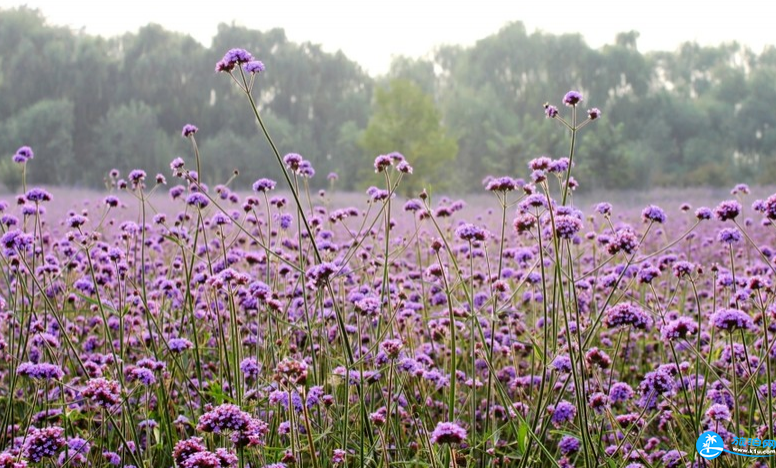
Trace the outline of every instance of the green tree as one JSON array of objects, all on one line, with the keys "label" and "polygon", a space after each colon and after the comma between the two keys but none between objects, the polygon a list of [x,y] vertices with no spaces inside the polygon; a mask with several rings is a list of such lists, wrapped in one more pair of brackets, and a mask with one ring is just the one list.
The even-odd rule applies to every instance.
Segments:
[{"label": "green tree", "polygon": [[74,108],[73,103],[68,100],[40,100],[4,122],[5,129],[2,133],[10,146],[5,149],[10,155],[17,146],[27,145],[32,147],[35,153],[35,160],[28,165],[28,177],[36,183],[49,184],[61,184],[67,182],[69,173],[73,165],[73,146]]},{"label": "green tree", "polygon": [[157,172],[169,171],[168,164],[172,157],[172,144],[170,136],[166,135],[159,127],[156,110],[144,103],[132,101],[128,104],[111,108],[95,129],[95,150],[99,157],[94,158],[92,167],[86,174],[93,179],[99,175],[101,181],[112,168],[118,168],[124,175],[129,170],[139,168],[144,170],[151,176]]},{"label": "green tree", "polygon": [[[447,165],[454,160],[458,149],[456,141],[448,135],[441,121],[441,115],[430,96],[424,93],[418,85],[406,80],[398,79],[391,81],[387,87],[376,90],[372,116],[361,141],[361,148],[370,156],[393,151],[398,151],[405,155],[415,170],[414,174],[403,182],[402,193],[414,195],[424,187],[448,188],[451,182]],[[366,176],[369,166],[361,173]]]}]

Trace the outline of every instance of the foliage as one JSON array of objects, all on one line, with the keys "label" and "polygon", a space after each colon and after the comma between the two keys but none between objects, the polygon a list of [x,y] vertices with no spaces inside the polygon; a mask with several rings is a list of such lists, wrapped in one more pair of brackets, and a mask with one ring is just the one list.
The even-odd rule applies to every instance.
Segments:
[{"label": "foliage", "polygon": [[[394,79],[384,88],[377,88],[372,116],[360,144],[366,154],[380,154],[397,151],[409,157],[418,174],[403,183],[402,191],[408,195],[417,195],[423,187],[429,184],[439,189],[450,188],[451,179],[445,169],[454,159],[457,152],[457,143],[446,132],[440,121],[441,117],[430,96],[425,94],[419,86],[408,80]],[[367,172],[362,172],[364,183],[370,180]]]}]

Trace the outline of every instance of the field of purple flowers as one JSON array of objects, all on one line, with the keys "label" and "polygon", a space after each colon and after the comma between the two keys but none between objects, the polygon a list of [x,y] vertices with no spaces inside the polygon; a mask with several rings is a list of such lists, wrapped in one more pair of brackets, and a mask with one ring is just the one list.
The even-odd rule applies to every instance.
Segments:
[{"label": "field of purple flowers", "polygon": [[[232,192],[227,184],[209,188],[200,180],[195,126],[185,125],[182,135],[192,142],[192,158],[172,160],[170,174],[149,176],[141,170],[110,174],[111,194],[67,213],[45,213],[53,196],[44,189],[25,187],[23,193],[2,203],[0,338],[0,468],[47,466],[225,468],[238,467],[450,466],[647,467],[731,466],[744,462],[722,457],[711,463],[698,457],[694,444],[703,431],[713,430],[729,443],[733,437],[772,439],[776,316],[773,293],[776,195],[758,201],[744,184],[734,188],[728,200],[708,207],[684,205],[619,213],[608,203],[575,207],[574,150],[578,131],[594,131],[599,109],[582,110],[583,96],[574,90],[536,116],[570,136],[570,152],[565,158],[536,157],[523,175],[512,174],[483,181],[493,206],[480,210],[465,209],[465,203],[425,193],[401,202],[395,193],[404,177],[413,177],[412,156],[392,153],[375,157],[374,168],[385,184],[367,190],[368,204],[334,207],[328,193],[311,194],[307,184],[315,170],[300,154],[281,154],[268,134],[254,100],[264,65],[242,49],[233,49],[216,65],[244,94],[280,165],[245,196]],[[23,167],[36,162],[31,148],[21,147],[12,158]],[[163,211],[157,201],[162,190],[170,195]]]}]

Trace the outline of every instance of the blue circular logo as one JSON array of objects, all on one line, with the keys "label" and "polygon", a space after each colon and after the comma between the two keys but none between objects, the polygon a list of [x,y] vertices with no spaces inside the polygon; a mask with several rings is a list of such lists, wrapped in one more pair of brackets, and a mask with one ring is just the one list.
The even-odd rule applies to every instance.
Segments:
[{"label": "blue circular logo", "polygon": [[721,436],[713,431],[707,431],[700,435],[696,443],[696,449],[703,459],[713,459],[719,457],[724,450],[724,444]]}]

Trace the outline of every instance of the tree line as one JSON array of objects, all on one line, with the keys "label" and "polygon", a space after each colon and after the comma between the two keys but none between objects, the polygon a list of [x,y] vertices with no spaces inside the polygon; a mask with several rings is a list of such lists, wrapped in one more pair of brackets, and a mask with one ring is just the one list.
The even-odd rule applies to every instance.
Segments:
[{"label": "tree line", "polygon": [[262,32],[231,24],[221,24],[209,48],[190,37],[151,23],[137,32],[107,39],[48,24],[39,10],[21,8],[0,10],[0,151],[8,156],[0,164],[0,179],[13,186],[19,171],[7,161],[19,145],[30,145],[40,160],[29,168],[28,178],[35,183],[94,187],[101,185],[112,168],[125,172],[136,167],[169,175],[169,161],[191,153],[180,132],[185,123],[197,124],[204,182],[213,184],[226,181],[238,169],[235,186],[244,188],[274,168],[269,147],[258,134],[248,108],[229,79],[214,72],[214,65],[230,47],[244,47],[266,63],[254,94],[280,151],[300,153],[316,167],[315,187],[328,186],[327,173],[337,172],[342,189],[361,189],[375,180],[370,166],[375,154],[402,151],[417,169],[408,191],[428,186],[446,190],[478,191],[486,175],[524,175],[527,161],[544,153],[558,158],[567,152],[565,135],[543,118],[543,103],[558,104],[568,89],[581,90],[587,106],[601,108],[604,117],[595,130],[581,134],[576,174],[583,187],[632,188],[659,186],[773,182],[776,166],[776,48],[768,47],[759,54],[735,42],[709,48],[688,41],[674,51],[640,53],[637,32],[618,33],[612,44],[593,50],[579,34],[528,33],[524,25],[516,21],[469,47],[443,45],[422,59],[396,57],[386,75],[373,78],[341,52],[327,53],[318,44],[290,42],[281,28]]}]

